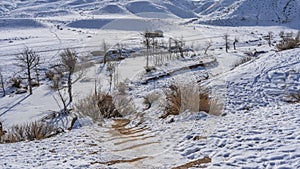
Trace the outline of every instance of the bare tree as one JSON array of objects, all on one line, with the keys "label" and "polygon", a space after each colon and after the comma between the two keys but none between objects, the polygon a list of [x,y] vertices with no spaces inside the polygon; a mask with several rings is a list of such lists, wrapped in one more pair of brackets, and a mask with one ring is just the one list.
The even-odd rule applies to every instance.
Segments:
[{"label": "bare tree", "polygon": [[104,54],[103,63],[106,64],[107,60],[107,56],[108,46],[105,40],[103,40],[102,45]]},{"label": "bare tree", "polygon": [[238,39],[235,37],[233,44],[234,50],[236,50],[236,43],[238,43]]},{"label": "bare tree", "polygon": [[63,66],[65,72],[66,70],[67,74],[67,83],[69,99],[69,103],[71,103],[73,101],[72,88],[72,76],[75,71],[75,67],[77,62],[77,54],[73,51],[69,50],[71,49],[66,49],[60,54],[62,66]]},{"label": "bare tree", "polygon": [[169,60],[173,59],[172,58],[172,38],[169,38],[168,43],[168,48],[169,56]]},{"label": "bare tree", "polygon": [[146,47],[146,69],[150,68],[149,67],[149,54],[150,44],[150,40],[146,33],[146,31],[143,35],[144,39],[144,44]]},{"label": "bare tree", "polygon": [[183,51],[184,44],[183,37],[181,37],[180,40],[175,40],[175,44],[179,52],[181,57],[184,58],[184,53],[183,55],[184,49]]},{"label": "bare tree", "polygon": [[109,73],[110,80],[109,81],[109,91],[111,94],[112,90],[113,76],[115,75],[116,67],[116,65],[114,63],[110,62],[108,62],[107,66],[107,70]]},{"label": "bare tree", "polygon": [[227,34],[224,35],[225,43],[225,47],[226,53],[228,53],[229,45],[229,40],[228,39],[229,35]]},{"label": "bare tree", "polygon": [[4,80],[3,76],[1,72],[1,68],[0,70],[0,81],[3,94],[3,98],[6,94],[5,87]]},{"label": "bare tree", "polygon": [[212,42],[210,41],[208,41],[206,45],[206,46],[204,54],[206,55],[208,50],[212,45]]},{"label": "bare tree", "polygon": [[268,32],[267,39],[269,47],[271,47],[271,43],[272,45],[271,41],[273,38],[273,32]]},{"label": "bare tree", "polygon": [[21,54],[16,56],[16,60],[18,61],[17,66],[21,67],[23,71],[24,69],[26,70],[28,83],[29,89],[30,94],[32,94],[32,79],[31,74],[32,76],[32,72],[40,63],[40,59],[39,55],[38,55],[32,50],[26,47],[24,50]]},{"label": "bare tree", "polygon": [[[61,83],[62,78],[59,76],[55,76],[53,79],[53,89],[57,92],[62,104],[63,104],[63,112],[67,113],[65,112],[69,111],[67,109],[67,98],[65,97],[65,93],[62,92],[63,88],[62,84],[61,86],[62,82]],[[60,105],[59,103],[54,96],[53,96],[57,103],[59,107],[62,108],[59,105]]]}]

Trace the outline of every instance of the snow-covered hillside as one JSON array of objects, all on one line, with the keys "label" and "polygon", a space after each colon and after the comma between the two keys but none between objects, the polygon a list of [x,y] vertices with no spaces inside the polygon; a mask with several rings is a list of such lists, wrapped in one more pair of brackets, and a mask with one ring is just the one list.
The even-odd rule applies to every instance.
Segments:
[{"label": "snow-covered hillside", "polygon": [[43,0],[15,1],[3,0],[0,5],[0,17],[9,18],[13,17],[18,18],[30,18],[34,17],[41,18],[48,17],[72,15],[76,14],[82,16],[97,17],[103,15],[129,15],[152,18],[168,18],[173,17],[178,18],[193,19],[198,18],[196,22],[215,25],[230,26],[248,26],[261,25],[265,26],[283,24],[283,25],[295,28],[299,28],[300,26],[299,22],[300,18],[299,9],[300,11],[300,4],[299,0],[267,0],[263,1],[257,0],[180,0],[161,1],[155,0],[140,0],[128,1],[124,0],[110,1],[106,0],[102,1],[94,0],[71,0],[67,1],[55,0]]},{"label": "snow-covered hillside", "polygon": [[199,7],[194,11],[199,14],[200,18],[200,23],[212,24],[214,25],[237,26],[263,25],[265,26],[269,25],[284,24],[291,26],[295,28],[299,28],[300,12],[299,14],[300,6],[300,0],[266,0],[262,1],[258,0],[214,0],[204,1],[198,0],[197,2]]},{"label": "snow-covered hillside", "polygon": [[146,0],[132,1],[128,1],[120,0],[111,2],[107,0],[102,1],[94,0],[72,0],[68,1],[56,0],[50,0],[38,1],[34,0],[24,1],[13,1],[5,0],[1,3],[0,14],[5,17],[40,17],[59,16],[63,16],[74,13],[78,13],[81,15],[104,15],[102,14],[111,15],[116,14],[123,15],[125,14],[130,15],[134,15],[146,17],[156,17],[161,15],[167,17],[175,17],[186,18],[197,17],[190,9],[191,6],[194,6],[188,1],[151,1]]},{"label": "snow-covered hillside", "polygon": [[[287,169],[300,168],[300,47],[282,51],[275,47],[286,37],[296,37],[300,26],[300,0],[97,0],[0,0],[0,76],[0,120],[2,127],[0,131],[0,168],[7,169],[35,168],[40,169],[84,168],[99,169],[147,169],[151,168],[166,169],[199,168],[222,169],[248,168]],[[13,126],[28,124],[35,121],[60,128],[43,139],[28,139],[19,127],[13,128],[19,132],[20,141],[9,138]],[[40,86],[33,86],[33,94],[29,96],[27,74],[22,67],[18,66],[16,56],[20,56],[26,48],[32,49],[40,58],[41,65],[32,71],[34,82],[40,81]],[[75,73],[71,77],[75,83],[67,83],[67,72],[63,72],[60,54],[67,49],[77,53]],[[120,113],[117,117],[107,118],[99,111],[106,102],[110,103],[109,108]],[[69,98],[67,84],[72,84],[73,101],[64,105]],[[174,108],[179,111],[177,116],[168,112]],[[105,94],[110,94],[107,101],[100,99]],[[63,81],[56,85],[55,75]],[[147,39],[145,34],[159,36]],[[173,95],[179,98],[172,103]],[[69,109],[66,113],[63,109],[65,105]],[[90,100],[82,100],[88,96]]]}]

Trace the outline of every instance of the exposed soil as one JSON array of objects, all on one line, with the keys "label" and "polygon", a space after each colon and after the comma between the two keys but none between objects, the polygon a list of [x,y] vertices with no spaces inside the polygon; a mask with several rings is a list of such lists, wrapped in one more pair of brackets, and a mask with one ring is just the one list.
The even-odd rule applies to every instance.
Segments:
[{"label": "exposed soil", "polygon": [[211,158],[207,157],[204,157],[204,158],[189,162],[180,166],[172,168],[173,169],[187,169],[192,167],[199,168],[206,168],[206,166],[202,164],[206,164],[211,162],[212,161]]}]

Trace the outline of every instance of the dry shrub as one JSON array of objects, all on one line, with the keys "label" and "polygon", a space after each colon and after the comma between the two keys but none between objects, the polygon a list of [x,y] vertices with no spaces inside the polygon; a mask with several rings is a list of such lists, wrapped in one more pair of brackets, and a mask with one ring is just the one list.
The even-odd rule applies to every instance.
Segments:
[{"label": "dry shrub", "polygon": [[97,95],[93,94],[94,95],[90,95],[83,99],[82,99],[75,104],[75,108],[78,113],[82,116],[89,116],[94,121],[101,121],[103,118],[102,114],[99,111],[99,107],[97,106],[98,100],[98,99]]},{"label": "dry shrub", "polygon": [[75,105],[76,111],[82,116],[88,116],[92,118],[94,122],[100,122],[105,118],[121,117],[135,112],[135,107],[134,107],[131,99],[130,99],[125,95],[114,95],[114,96],[107,94],[101,93],[97,95],[93,94],[81,100],[77,103]]},{"label": "dry shrub", "polygon": [[113,101],[113,97],[111,95],[107,94],[98,94],[97,97],[97,105],[101,114],[102,114],[104,118],[123,117],[122,116],[116,108],[116,107]]},{"label": "dry shrub", "polygon": [[276,48],[280,51],[291,49],[293,49],[299,46],[299,40],[291,38],[286,38],[288,39],[282,40],[278,45],[277,43]]},{"label": "dry shrub", "polygon": [[204,89],[200,91],[199,94],[199,111],[203,111],[208,113],[210,110],[210,98],[209,96],[210,94],[208,89]]},{"label": "dry shrub", "polygon": [[253,58],[251,56],[247,56],[245,57],[244,57],[241,59],[237,61],[233,64],[233,67],[236,67],[245,63],[251,60]]},{"label": "dry shrub", "polygon": [[183,112],[187,110],[191,112],[194,112],[203,111],[210,114],[217,115],[221,115],[223,109],[223,105],[219,100],[212,97],[211,96],[209,89],[204,88],[204,87],[189,85],[171,85],[167,91],[165,92],[166,98],[166,102],[165,113],[159,118],[165,118],[169,116],[170,115],[178,115]]},{"label": "dry shrub", "polygon": [[223,111],[224,105],[218,98],[213,96],[213,94],[211,94],[210,90],[204,87],[201,87],[199,93],[199,111],[203,111],[209,114],[215,115],[217,116],[221,115]]},{"label": "dry shrub", "polygon": [[282,39],[279,44],[276,45],[276,48],[280,51],[291,49],[293,49],[299,46],[300,44],[300,30],[297,35],[295,36],[297,37],[293,37],[293,33],[287,33],[281,32],[281,35],[279,35],[283,38]]},{"label": "dry shrub", "polygon": [[126,91],[128,87],[126,83],[124,82],[120,82],[117,86],[117,91],[118,89],[119,94],[124,95],[126,94]]},{"label": "dry shrub", "polygon": [[182,103],[180,112],[185,112],[183,111],[189,110],[191,112],[198,112],[199,110],[199,101],[200,87],[198,85],[194,85],[189,84],[185,85],[180,85],[181,97],[181,103]]},{"label": "dry shrub", "polygon": [[289,93],[288,96],[286,96],[284,100],[288,103],[293,103],[291,104],[295,103],[299,103],[300,101],[300,91],[296,91],[298,92]]},{"label": "dry shrub", "polygon": [[10,82],[12,87],[21,88],[21,84],[22,80],[20,77],[14,77],[10,79]]},{"label": "dry shrub", "polygon": [[133,103],[132,99],[129,98],[125,95],[115,95],[114,98],[114,103],[116,107],[116,108],[122,116],[125,116],[131,114],[136,113],[136,108]]},{"label": "dry shrub", "polygon": [[168,90],[165,91],[166,98],[166,102],[165,113],[159,118],[165,118],[169,116],[170,115],[179,115],[181,110],[181,104],[182,106],[181,99],[181,93],[180,88],[175,85],[171,85]]},{"label": "dry shrub", "polygon": [[224,108],[224,105],[220,100],[216,99],[210,99],[210,107],[208,112],[206,113],[211,114],[217,116],[223,115],[222,114]]},{"label": "dry shrub", "polygon": [[12,143],[16,142],[25,141],[39,140],[53,136],[59,133],[59,130],[51,125],[47,123],[37,122],[32,122],[32,123],[24,125],[18,125],[14,126],[9,130],[8,130],[7,134],[3,135],[0,140],[0,143]]}]

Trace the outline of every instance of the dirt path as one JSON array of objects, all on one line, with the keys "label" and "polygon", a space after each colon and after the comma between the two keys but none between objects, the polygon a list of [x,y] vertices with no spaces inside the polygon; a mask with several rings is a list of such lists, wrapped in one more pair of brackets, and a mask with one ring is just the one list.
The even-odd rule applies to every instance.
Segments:
[{"label": "dirt path", "polygon": [[[158,153],[155,151],[153,151],[153,147],[158,147],[158,149],[162,149],[160,142],[154,133],[150,128],[143,124],[144,120],[143,114],[139,114],[136,118],[132,120],[128,119],[121,119],[123,118],[114,119],[111,128],[108,132],[111,136],[105,141],[110,142],[111,147],[109,147],[110,151],[114,154],[123,158],[118,159],[114,159],[109,161],[101,162],[95,162],[95,164],[113,165],[118,164],[125,163],[130,164],[136,166],[135,163],[140,163],[149,158],[155,153]],[[132,125],[133,121],[136,122],[134,125]]]}]

